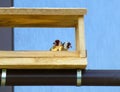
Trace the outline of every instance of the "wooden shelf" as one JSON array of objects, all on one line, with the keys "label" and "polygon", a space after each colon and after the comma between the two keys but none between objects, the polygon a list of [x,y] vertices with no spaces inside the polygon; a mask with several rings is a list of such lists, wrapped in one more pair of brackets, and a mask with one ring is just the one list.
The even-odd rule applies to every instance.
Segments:
[{"label": "wooden shelf", "polygon": [[84,28],[84,15],[85,15],[87,11],[86,9],[76,8],[0,8],[0,27],[75,27],[76,46],[76,51],[58,51],[54,52],[50,51],[0,51],[0,68],[15,69],[85,69],[86,65],[87,65],[87,61],[85,45]]},{"label": "wooden shelf", "polygon": [[0,27],[75,27],[78,21],[77,21],[79,17],[85,15],[87,11],[86,9],[76,8],[0,8]]},{"label": "wooden shelf", "polygon": [[85,69],[86,65],[87,65],[87,61],[86,58],[0,58],[0,69],[4,68],[9,69]]},{"label": "wooden shelf", "polygon": [[87,63],[87,58],[80,58],[79,54],[77,53],[79,52],[52,52],[48,51],[46,52],[42,51],[44,52],[34,51],[35,52],[31,51],[0,51],[0,68],[3,69],[1,68],[14,69],[84,69],[86,67]]}]

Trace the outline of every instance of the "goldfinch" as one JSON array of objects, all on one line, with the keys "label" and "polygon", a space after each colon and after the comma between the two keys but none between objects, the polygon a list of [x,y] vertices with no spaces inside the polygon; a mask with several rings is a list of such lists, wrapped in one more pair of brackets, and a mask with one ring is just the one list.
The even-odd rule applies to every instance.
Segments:
[{"label": "goldfinch", "polygon": [[68,51],[69,48],[73,48],[72,47],[70,42],[65,42],[62,44],[63,48],[62,46],[62,51]]},{"label": "goldfinch", "polygon": [[56,41],[52,44],[54,44],[52,48],[51,47],[50,51],[62,51],[62,42],[59,40],[54,40]]}]

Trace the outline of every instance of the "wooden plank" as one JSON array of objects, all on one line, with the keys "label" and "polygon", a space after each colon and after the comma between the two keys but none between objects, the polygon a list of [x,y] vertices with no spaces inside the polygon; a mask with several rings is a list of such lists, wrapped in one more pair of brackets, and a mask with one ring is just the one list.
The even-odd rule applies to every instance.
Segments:
[{"label": "wooden plank", "polygon": [[78,21],[76,20],[80,17],[79,16],[85,15],[83,14],[86,14],[86,9],[74,8],[68,9],[70,8],[33,8],[35,9],[31,8],[0,8],[0,26],[15,27],[75,27],[75,25],[76,25]]},{"label": "wooden plank", "polygon": [[80,57],[87,57],[86,52],[85,44],[85,40],[84,27],[84,16],[80,17],[78,19],[78,24],[76,26],[76,32],[75,30],[76,34],[76,51],[80,52]]},{"label": "wooden plank", "polygon": [[64,16],[54,16],[56,15],[52,16],[47,16],[43,15],[45,16],[33,15],[0,15],[0,27],[6,26],[9,27],[73,27],[75,26],[77,22],[78,16],[68,16],[70,15]]},{"label": "wooden plank", "polygon": [[86,66],[87,65],[86,58],[0,58],[0,68],[13,69],[84,69]]},{"label": "wooden plank", "polygon": [[28,58],[33,57],[43,57],[41,58],[48,57],[52,57],[50,58],[57,57],[79,57],[79,52],[73,51],[57,51],[59,52],[55,51],[56,52],[52,51],[0,51],[0,58],[8,57],[13,58],[11,57],[20,58],[30,57]]},{"label": "wooden plank", "polygon": [[9,8],[5,7],[7,8],[0,8],[0,15],[7,15],[5,14],[10,15],[83,15],[87,13],[87,10],[83,8]]}]

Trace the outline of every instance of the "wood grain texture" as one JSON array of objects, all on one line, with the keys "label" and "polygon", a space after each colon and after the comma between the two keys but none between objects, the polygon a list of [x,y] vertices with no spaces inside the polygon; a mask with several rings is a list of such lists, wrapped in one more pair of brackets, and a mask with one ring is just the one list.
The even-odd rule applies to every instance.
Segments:
[{"label": "wood grain texture", "polygon": [[87,10],[84,8],[15,8],[11,7],[13,8],[9,8],[5,7],[7,8],[0,8],[0,13],[1,15],[8,14],[6,15],[11,14],[20,15],[18,14],[23,15],[83,15],[87,13]]},{"label": "wood grain texture", "polygon": [[77,23],[77,18],[78,20],[79,16],[81,16],[85,14],[86,14],[87,10],[86,9],[76,8],[0,8],[0,28],[1,26],[14,27],[75,27],[75,26]]},{"label": "wood grain texture", "polygon": [[12,57],[15,58],[25,58],[25,57],[29,58],[36,57],[40,57],[44,58],[47,57],[51,58],[60,57],[79,57],[79,52],[73,51],[0,51],[0,58],[7,58],[5,57],[9,58],[7,57],[12,58]]},{"label": "wood grain texture", "polygon": [[[86,14],[86,9],[72,9],[58,8],[54,9],[50,8],[46,9],[42,8],[37,9],[23,8],[0,8],[0,26],[15,27],[75,27],[78,23],[78,29],[79,33],[77,36],[78,39],[79,37],[78,44],[82,44],[81,46],[83,46],[83,44],[84,39],[80,39],[85,36],[82,36],[84,32],[80,31],[79,30],[82,29],[83,29],[84,26],[79,18],[85,14]],[[23,51],[21,52],[13,51],[15,52],[10,52],[0,51],[0,68],[4,68],[11,69],[11,68],[16,69],[79,69],[83,69],[86,67],[87,63],[86,57],[84,58],[80,58],[81,52],[83,50],[77,50],[78,52],[53,52],[49,51],[45,52],[38,52],[40,51],[34,52],[29,51],[27,52]],[[82,28],[80,28],[81,26]]]},{"label": "wood grain texture", "polygon": [[84,16],[80,17],[78,19],[78,24],[76,26],[76,32],[75,30],[76,36],[76,50],[80,52],[80,57],[87,57],[86,52],[85,44],[85,40],[84,27]]},{"label": "wood grain texture", "polygon": [[0,58],[0,68],[3,69],[1,68],[12,69],[84,69],[86,67],[87,63],[86,58]]},{"label": "wood grain texture", "polygon": [[63,51],[59,52],[45,51],[0,51],[0,68],[15,69],[79,69],[77,68],[84,69],[86,67],[87,63],[87,59],[85,58],[80,58],[79,53],[75,51]]}]

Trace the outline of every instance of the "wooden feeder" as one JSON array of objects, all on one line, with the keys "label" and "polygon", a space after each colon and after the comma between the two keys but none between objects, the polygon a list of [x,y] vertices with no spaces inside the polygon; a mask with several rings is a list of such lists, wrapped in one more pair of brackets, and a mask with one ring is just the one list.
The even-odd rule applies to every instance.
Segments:
[{"label": "wooden feeder", "polygon": [[7,69],[85,69],[85,68],[87,64],[87,59],[85,46],[84,27],[84,15],[85,15],[87,11],[86,9],[76,8],[0,8],[0,27],[75,27],[76,46],[76,50],[74,51],[55,51],[57,52],[49,51],[0,51],[0,69],[6,68]]}]

